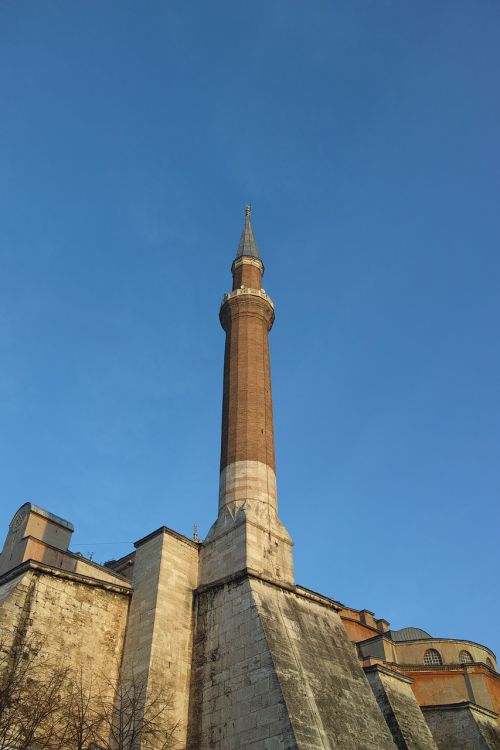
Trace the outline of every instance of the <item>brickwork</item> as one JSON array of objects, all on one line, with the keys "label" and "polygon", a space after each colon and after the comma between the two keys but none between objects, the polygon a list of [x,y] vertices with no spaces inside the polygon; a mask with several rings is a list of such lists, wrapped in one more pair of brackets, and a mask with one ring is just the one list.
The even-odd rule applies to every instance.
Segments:
[{"label": "brickwork", "polygon": [[261,285],[263,272],[263,266],[261,261],[253,258],[241,257],[236,260],[233,264],[233,290],[237,289],[243,286],[248,288],[257,289],[261,289]]},{"label": "brickwork", "polygon": [[262,462],[275,469],[271,382],[268,334],[274,319],[274,309],[264,297],[248,294],[232,296],[223,305],[220,312],[221,323],[226,333],[223,398],[221,453],[220,470],[237,461],[251,460]]},{"label": "brickwork", "polygon": [[399,750],[436,750],[436,746],[413,693],[411,687],[411,681],[399,673],[377,666],[365,668],[365,673],[379,706],[388,725],[395,743]]},{"label": "brickwork", "polygon": [[205,585],[247,569],[282,582],[293,583],[292,540],[277,515],[277,501],[270,363],[268,335],[274,321],[274,306],[261,287],[263,269],[250,222],[250,210],[248,206],[245,213],[245,223],[236,258],[232,265],[233,291],[225,295],[220,311],[221,325],[226,333],[224,371],[220,473],[218,518],[206,536],[200,555],[200,583]]}]

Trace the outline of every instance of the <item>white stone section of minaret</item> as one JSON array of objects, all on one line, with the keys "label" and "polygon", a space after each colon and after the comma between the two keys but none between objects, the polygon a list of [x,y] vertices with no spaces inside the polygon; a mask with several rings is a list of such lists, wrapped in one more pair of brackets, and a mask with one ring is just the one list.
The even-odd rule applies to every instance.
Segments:
[{"label": "white stone section of minaret", "polygon": [[264,522],[269,514],[277,514],[277,506],[276,475],[272,468],[260,461],[248,460],[234,462],[223,469],[220,475],[219,500],[219,512],[225,508],[233,515],[245,504],[247,511],[247,515],[252,515]]}]

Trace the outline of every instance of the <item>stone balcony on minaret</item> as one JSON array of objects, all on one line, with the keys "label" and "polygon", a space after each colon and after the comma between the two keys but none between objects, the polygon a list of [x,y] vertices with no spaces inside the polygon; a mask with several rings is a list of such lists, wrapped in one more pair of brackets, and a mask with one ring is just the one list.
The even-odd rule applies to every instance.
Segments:
[{"label": "stone balcony on minaret", "polygon": [[244,570],[248,570],[271,579],[293,584],[292,542],[277,513],[277,502],[271,380],[268,334],[274,322],[274,305],[262,287],[264,268],[255,240],[250,217],[250,209],[247,205],[245,212],[245,221],[236,257],[232,265],[233,284],[232,291],[224,295],[219,314],[221,324],[226,334],[225,352],[218,518],[210,530],[202,549],[201,570],[201,583],[208,583]]}]

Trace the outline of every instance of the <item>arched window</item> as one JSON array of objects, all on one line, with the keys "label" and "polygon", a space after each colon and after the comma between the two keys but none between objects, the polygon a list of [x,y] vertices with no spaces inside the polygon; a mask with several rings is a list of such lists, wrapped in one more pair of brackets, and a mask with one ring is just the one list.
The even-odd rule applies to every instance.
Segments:
[{"label": "arched window", "polygon": [[461,664],[466,664],[473,663],[473,659],[471,653],[465,650],[461,650],[459,656],[459,660]]},{"label": "arched window", "polygon": [[488,667],[490,667],[493,671],[495,668],[493,662],[488,656],[486,659],[486,663]]},{"label": "arched window", "polygon": [[437,650],[433,649],[428,649],[424,655],[424,664],[428,666],[433,666],[442,665],[442,659],[440,654]]}]

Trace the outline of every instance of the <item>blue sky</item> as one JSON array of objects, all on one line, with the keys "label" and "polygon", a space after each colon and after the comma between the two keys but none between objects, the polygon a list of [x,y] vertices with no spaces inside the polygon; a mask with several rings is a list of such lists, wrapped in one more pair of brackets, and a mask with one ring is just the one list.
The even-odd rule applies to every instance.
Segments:
[{"label": "blue sky", "polygon": [[399,0],[209,2],[5,0],[0,5],[0,519],[4,533],[17,507],[28,499],[75,522],[73,547],[101,561],[127,553],[133,542],[163,524],[189,535],[197,522],[202,536],[215,518],[217,504],[223,347],[218,311],[221,295],[231,287],[230,266],[237,246],[246,202],[252,202],[254,229],[266,267],[264,286],[276,304],[277,317],[271,340],[280,513],[294,539],[297,581],[390,621],[394,627],[417,625],[434,634],[485,642],[498,653],[499,467],[500,106],[500,5],[493,0],[406,3]]}]

